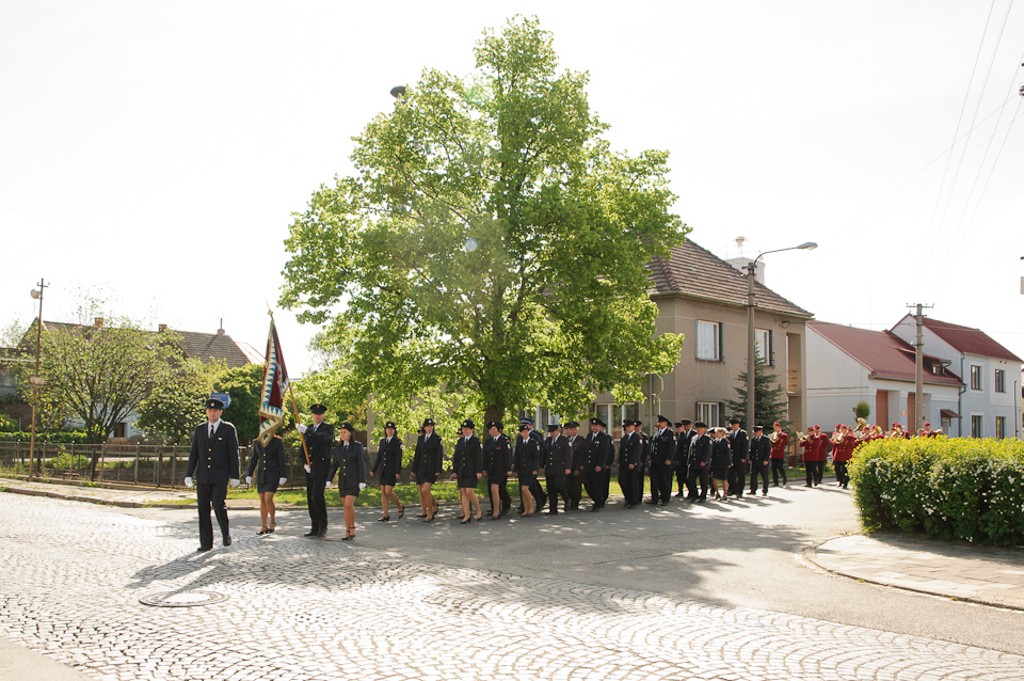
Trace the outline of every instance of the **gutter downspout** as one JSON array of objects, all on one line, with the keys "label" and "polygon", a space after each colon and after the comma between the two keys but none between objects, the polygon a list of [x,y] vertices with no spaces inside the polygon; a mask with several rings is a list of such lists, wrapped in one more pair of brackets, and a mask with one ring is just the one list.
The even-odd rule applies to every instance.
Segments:
[{"label": "gutter downspout", "polygon": [[[963,430],[963,420],[962,395],[966,392],[967,386],[966,382],[963,382],[960,387],[958,393],[958,437],[964,437]],[[961,381],[964,377],[963,367],[964,365],[965,354],[961,351],[960,366]]]}]

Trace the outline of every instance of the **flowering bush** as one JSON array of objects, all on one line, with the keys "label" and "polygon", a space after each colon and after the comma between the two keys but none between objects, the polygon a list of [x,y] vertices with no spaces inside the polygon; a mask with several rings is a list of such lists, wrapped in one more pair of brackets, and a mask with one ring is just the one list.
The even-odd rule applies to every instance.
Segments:
[{"label": "flowering bush", "polygon": [[944,539],[958,539],[994,545],[1018,545],[1024,543],[1024,442],[1014,440],[971,439],[926,438],[878,440],[863,444],[855,451],[850,473],[854,486],[854,496],[865,531],[898,529]]}]

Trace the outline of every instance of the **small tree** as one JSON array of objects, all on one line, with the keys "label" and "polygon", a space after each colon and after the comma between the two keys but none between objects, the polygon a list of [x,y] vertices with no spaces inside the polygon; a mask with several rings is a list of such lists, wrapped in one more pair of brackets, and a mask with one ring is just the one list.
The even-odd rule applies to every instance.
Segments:
[{"label": "small tree", "polygon": [[[788,428],[789,422],[786,417],[788,412],[788,402],[785,390],[777,381],[776,376],[770,371],[763,361],[759,359],[755,367],[755,424],[744,424],[749,431],[754,425],[762,425],[768,428],[776,421],[780,421],[784,429]],[[726,407],[733,417],[744,421],[746,417],[747,383],[747,371],[742,371],[737,378],[739,385],[734,388],[738,396],[738,400],[726,400]]]},{"label": "small tree", "polygon": [[194,426],[204,419],[203,407],[204,401],[211,393],[214,381],[219,373],[226,371],[226,366],[222,364],[207,365],[194,357],[184,360],[170,377],[152,390],[140,404],[136,426],[146,434],[147,439],[156,442],[170,444],[188,443]]},{"label": "small tree", "polygon": [[864,401],[860,401],[854,408],[854,413],[856,418],[862,418],[866,420],[869,416],[871,412],[870,405]]},{"label": "small tree", "polygon": [[241,367],[223,369],[213,382],[216,391],[229,393],[231,400],[231,405],[224,412],[223,418],[235,425],[240,443],[245,444],[257,437],[260,419],[258,413],[261,396],[263,369],[263,364],[249,364]]}]

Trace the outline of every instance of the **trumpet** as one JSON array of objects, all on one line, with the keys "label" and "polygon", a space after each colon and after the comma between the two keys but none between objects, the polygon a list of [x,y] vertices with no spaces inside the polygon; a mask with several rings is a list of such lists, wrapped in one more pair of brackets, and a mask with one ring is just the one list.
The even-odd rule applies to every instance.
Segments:
[{"label": "trumpet", "polygon": [[773,430],[769,435],[769,439],[772,444],[775,444],[778,438],[777,432]]}]

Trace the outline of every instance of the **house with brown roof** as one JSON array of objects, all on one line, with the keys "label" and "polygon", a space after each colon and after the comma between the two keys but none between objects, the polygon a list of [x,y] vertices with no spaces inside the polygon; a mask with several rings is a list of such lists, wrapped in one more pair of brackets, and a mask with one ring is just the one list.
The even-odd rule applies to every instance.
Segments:
[{"label": "house with brown roof", "polygon": [[[852,424],[855,420],[854,407],[862,400],[872,408],[868,421],[887,428],[897,421],[905,428],[914,423],[917,407],[915,393],[916,366],[914,346],[891,331],[875,331],[819,321],[809,321],[807,327],[808,374],[807,379],[808,418],[829,432],[838,423]],[[948,362],[926,350],[923,364],[924,368],[923,415],[936,428],[941,427],[947,435],[959,436],[959,397],[963,384]]]},{"label": "house with brown roof", "polygon": [[[963,383],[956,409],[956,420],[960,420],[962,435],[974,437],[1019,437],[1021,433],[1019,398],[1022,360],[981,330],[927,317],[923,320],[923,344],[926,355],[936,357],[959,373]],[[891,329],[891,333],[911,344],[916,337],[916,322],[913,315],[908,314]],[[933,417],[935,412],[925,412]]]},{"label": "house with brown roof", "polygon": [[[705,421],[710,425],[723,425],[732,414],[726,413],[725,401],[737,399],[738,375],[747,368],[747,276],[735,266],[718,257],[690,239],[672,249],[668,258],[655,258],[649,264],[651,286],[648,294],[658,307],[657,332],[684,333],[685,341],[678,364],[669,374],[650,376],[643,388],[647,398],[643,404],[618,405],[609,394],[597,396],[591,410],[610,425],[618,426],[622,418],[638,418],[653,426],[654,417],[661,413],[675,420],[686,418]],[[755,284],[755,328],[757,353],[766,359],[769,369],[788,392],[788,419],[800,425],[805,422],[805,324],[813,315],[765,286],[761,269]]]}]

